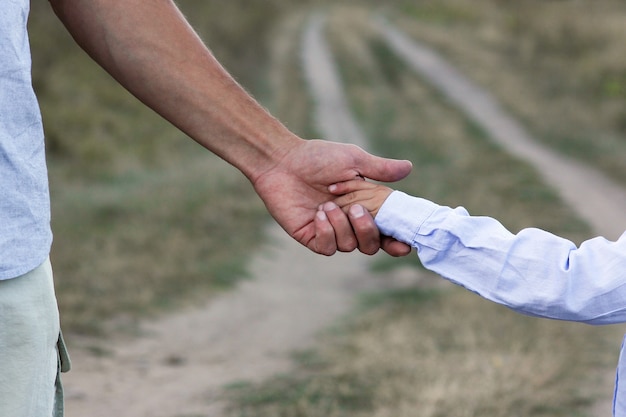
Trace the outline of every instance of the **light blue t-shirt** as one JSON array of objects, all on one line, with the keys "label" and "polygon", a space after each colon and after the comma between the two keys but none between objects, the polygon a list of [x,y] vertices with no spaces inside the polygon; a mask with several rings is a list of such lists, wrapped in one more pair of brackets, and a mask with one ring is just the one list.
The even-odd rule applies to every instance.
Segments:
[{"label": "light blue t-shirt", "polygon": [[32,87],[30,47],[27,32],[27,22],[30,4],[28,0],[2,0],[0,7],[0,279],[14,278],[32,270],[44,262],[49,255],[52,239],[50,224],[50,205],[42,123],[39,107]]}]

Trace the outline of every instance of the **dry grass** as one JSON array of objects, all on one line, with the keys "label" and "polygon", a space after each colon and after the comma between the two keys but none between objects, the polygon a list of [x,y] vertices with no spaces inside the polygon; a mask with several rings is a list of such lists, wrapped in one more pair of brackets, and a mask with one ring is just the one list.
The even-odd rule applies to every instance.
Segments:
[{"label": "dry grass", "polygon": [[245,276],[245,265],[241,260],[253,247],[263,241],[257,237],[268,218],[264,206],[244,177],[221,160],[208,156],[194,159],[187,157],[178,168],[141,171],[116,177],[114,182],[82,185],[68,185],[52,188],[55,195],[53,207],[55,238],[52,256],[54,262],[58,296],[64,327],[70,331],[90,334],[104,332],[113,319],[118,331],[121,325],[130,331],[135,321],[147,314],[203,299]]},{"label": "dry grass", "polygon": [[[599,339],[597,329],[550,321],[525,318],[461,290],[442,293],[415,290],[383,295],[362,314],[353,318],[330,335],[325,336],[323,347],[314,353],[300,354],[300,372],[295,376],[278,377],[257,390],[245,385],[233,387],[231,392],[239,403],[231,415],[242,416],[338,416],[419,417],[582,416],[600,392],[595,375],[588,373],[589,368],[605,366],[613,360],[607,353],[607,338]],[[587,351],[589,338],[596,338],[595,345],[604,348],[593,354]],[[578,385],[567,381],[585,381]]]}]

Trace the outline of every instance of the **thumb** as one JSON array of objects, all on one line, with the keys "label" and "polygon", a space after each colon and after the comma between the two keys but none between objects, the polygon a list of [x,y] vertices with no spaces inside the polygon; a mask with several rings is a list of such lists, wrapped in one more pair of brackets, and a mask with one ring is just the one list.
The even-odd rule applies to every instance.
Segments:
[{"label": "thumb", "polygon": [[357,168],[361,176],[377,181],[386,182],[394,182],[405,178],[412,171],[412,163],[407,160],[399,160],[384,158],[366,153],[361,163]]}]

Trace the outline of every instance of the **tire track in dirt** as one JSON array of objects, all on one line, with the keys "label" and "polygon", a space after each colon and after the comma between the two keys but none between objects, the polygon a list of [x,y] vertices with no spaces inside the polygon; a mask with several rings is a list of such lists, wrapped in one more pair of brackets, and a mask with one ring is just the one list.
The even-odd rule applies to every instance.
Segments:
[{"label": "tire track in dirt", "polygon": [[[559,192],[563,200],[584,220],[592,227],[593,232],[610,240],[617,239],[626,229],[626,189],[613,181],[600,172],[577,161],[565,157],[539,144],[515,119],[508,115],[491,95],[464,76],[431,49],[411,38],[381,19],[377,19],[376,24],[380,32],[394,51],[410,65],[410,67],[443,93],[454,104],[487,132],[490,137],[510,153],[530,163],[542,175],[546,182]],[[612,398],[615,375],[615,368],[598,370],[606,397],[597,401],[592,411],[594,416],[603,417],[612,415]]]},{"label": "tire track in dirt", "polygon": [[[81,348],[73,349],[73,371],[63,376],[67,395],[66,412],[67,417],[140,417],[219,416],[223,409],[222,390],[225,385],[241,381],[259,381],[281,372],[288,372],[291,365],[290,352],[312,346],[317,333],[354,308],[355,296],[360,292],[391,287],[396,281],[402,285],[419,277],[413,270],[408,277],[403,272],[377,277],[368,271],[369,258],[357,253],[336,255],[329,258],[313,254],[287,236],[279,226],[272,224],[268,228],[269,243],[256,254],[251,254],[248,269],[252,279],[241,283],[234,291],[215,298],[206,304],[143,324],[141,336],[130,340],[76,341],[83,346],[97,344],[108,354],[96,356]],[[327,138],[338,138],[365,147],[365,138],[350,114],[337,73],[322,34],[324,20],[316,15],[304,31],[302,61],[317,105],[316,119],[319,131]]]},{"label": "tire track in dirt", "polygon": [[351,113],[334,59],[323,36],[323,30],[325,23],[325,17],[320,14],[314,14],[304,32],[302,50],[303,69],[316,105],[315,110],[315,119],[316,125],[323,137],[355,144],[367,150],[368,146],[365,135]]}]

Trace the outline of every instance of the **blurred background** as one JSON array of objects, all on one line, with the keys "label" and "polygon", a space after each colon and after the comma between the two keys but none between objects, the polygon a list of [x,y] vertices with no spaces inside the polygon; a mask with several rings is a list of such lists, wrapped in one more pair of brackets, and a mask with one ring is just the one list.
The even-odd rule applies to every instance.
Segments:
[{"label": "blurred background", "polygon": [[[179,6],[221,62],[241,84],[292,130],[305,138],[319,137],[312,119],[313,104],[301,69],[300,40],[304,23],[314,11],[327,15],[326,36],[332,49],[353,111],[377,155],[413,160],[415,172],[396,187],[450,206],[463,205],[475,214],[495,216],[513,231],[535,225],[578,242],[593,236],[589,228],[526,163],[502,151],[488,136],[394,54],[372,24],[374,16],[382,16],[411,36],[436,49],[467,76],[490,91],[539,141],[559,152],[592,165],[626,187],[626,3],[620,0],[431,0],[344,1],[230,0],[179,0]],[[133,328],[137,320],[228,291],[238,279],[246,278],[245,255],[263,243],[258,234],[270,219],[246,179],[233,168],[205,152],[129,95],[75,46],[45,2],[33,2],[30,23],[35,85],[44,116],[53,203],[53,255],[58,295],[65,332],[96,337]],[[232,388],[232,416],[585,416],[590,414],[597,397],[606,395],[595,382],[616,364],[622,329],[618,326],[596,327],[524,318],[460,290],[413,289],[363,296],[362,311],[329,334],[319,348],[297,355],[298,371],[260,384],[243,384]],[[380,258],[374,268],[383,272],[400,266],[421,269],[416,256],[403,259]]]}]

